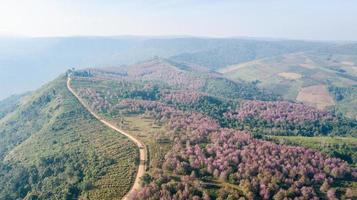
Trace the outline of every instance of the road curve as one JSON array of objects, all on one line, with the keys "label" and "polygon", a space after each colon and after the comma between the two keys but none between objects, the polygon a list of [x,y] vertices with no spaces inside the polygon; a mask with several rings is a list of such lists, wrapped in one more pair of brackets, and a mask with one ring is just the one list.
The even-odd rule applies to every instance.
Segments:
[{"label": "road curve", "polygon": [[139,149],[140,158],[140,162],[136,176],[134,183],[131,188],[129,192],[121,199],[126,200],[128,200],[131,195],[135,190],[140,189],[141,185],[140,184],[140,179],[145,173],[147,161],[147,151],[146,147],[143,143],[133,136],[120,129],[116,126],[109,122],[105,120],[94,112],[88,105],[84,103],[84,102],[76,93],[71,87],[71,79],[72,78],[68,77],[67,82],[67,87],[68,89],[89,112],[98,120],[108,127],[121,134],[127,137],[134,142]]}]

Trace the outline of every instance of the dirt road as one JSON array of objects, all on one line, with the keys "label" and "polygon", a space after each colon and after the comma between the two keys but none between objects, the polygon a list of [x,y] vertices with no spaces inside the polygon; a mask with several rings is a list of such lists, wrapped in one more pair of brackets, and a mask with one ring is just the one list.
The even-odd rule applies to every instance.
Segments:
[{"label": "dirt road", "polygon": [[105,120],[90,109],[88,105],[84,103],[84,102],[76,93],[72,88],[71,85],[71,79],[72,78],[68,77],[67,82],[67,87],[68,89],[78,100],[93,116],[101,122],[108,127],[121,134],[127,137],[131,140],[138,146],[139,150],[140,158],[140,162],[136,176],[134,183],[131,188],[129,192],[123,197],[123,200],[128,200],[131,195],[135,190],[140,189],[140,179],[145,173],[146,166],[147,160],[147,150],[145,145],[140,141],[131,135],[120,129],[116,126],[109,122]]}]

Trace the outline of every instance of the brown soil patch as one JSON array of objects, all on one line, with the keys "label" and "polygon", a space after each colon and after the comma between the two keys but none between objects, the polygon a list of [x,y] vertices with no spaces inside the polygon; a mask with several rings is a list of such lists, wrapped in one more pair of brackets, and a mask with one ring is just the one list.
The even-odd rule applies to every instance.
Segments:
[{"label": "brown soil patch", "polygon": [[296,100],[316,107],[319,109],[323,109],[329,106],[335,105],[334,101],[330,95],[325,85],[315,85],[313,86],[305,87],[300,90]]}]

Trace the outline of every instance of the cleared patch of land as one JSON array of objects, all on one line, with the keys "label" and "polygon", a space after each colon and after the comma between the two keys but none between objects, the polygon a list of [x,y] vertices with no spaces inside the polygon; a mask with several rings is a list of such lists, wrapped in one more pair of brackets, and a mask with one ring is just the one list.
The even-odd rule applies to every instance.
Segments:
[{"label": "cleared patch of land", "polygon": [[348,137],[328,136],[317,136],[313,137],[295,136],[272,136],[270,137],[284,139],[297,142],[305,145],[302,145],[311,148],[316,148],[315,144],[323,145],[334,144],[343,145],[343,144],[356,146],[357,148],[357,138],[353,137]]},{"label": "cleared patch of land", "polygon": [[147,147],[148,151],[148,156],[149,160],[148,167],[148,171],[154,174],[156,169],[161,168],[162,163],[164,162],[164,158],[166,154],[172,146],[172,142],[168,135],[168,131],[165,126],[157,123],[155,121],[152,117],[144,115],[125,115],[127,116],[122,116],[122,120],[114,119],[113,122],[129,133],[133,135],[143,141]]},{"label": "cleared patch of land", "polygon": [[313,86],[305,87],[300,90],[296,99],[296,100],[316,107],[320,109],[323,109],[329,106],[330,106],[334,105],[334,101],[332,97],[330,96],[326,86],[322,85],[315,85]]},{"label": "cleared patch of land", "polygon": [[296,80],[301,78],[302,76],[301,74],[290,72],[282,72],[277,74],[279,75],[279,76],[289,80]]}]

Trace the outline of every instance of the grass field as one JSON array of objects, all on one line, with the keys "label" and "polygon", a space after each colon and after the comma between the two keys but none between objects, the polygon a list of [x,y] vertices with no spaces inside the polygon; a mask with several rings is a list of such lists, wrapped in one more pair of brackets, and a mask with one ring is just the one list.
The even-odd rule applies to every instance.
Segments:
[{"label": "grass field", "polygon": [[150,161],[149,166],[149,172],[154,173],[156,169],[160,168],[164,160],[164,157],[169,150],[172,146],[172,143],[170,139],[167,135],[167,131],[164,125],[160,125],[156,124],[152,118],[147,116],[139,115],[133,115],[129,116],[125,116],[123,123],[120,124],[125,130],[132,134],[136,136],[147,145],[148,149],[148,156]]},{"label": "grass field", "polygon": [[272,136],[270,137],[276,138],[289,140],[294,141],[307,146],[308,147],[312,148],[318,144],[342,144],[353,145],[357,145],[357,138],[353,137],[313,137],[293,136]]}]

